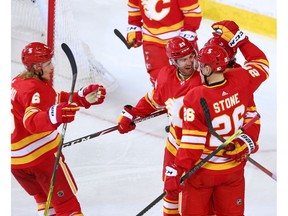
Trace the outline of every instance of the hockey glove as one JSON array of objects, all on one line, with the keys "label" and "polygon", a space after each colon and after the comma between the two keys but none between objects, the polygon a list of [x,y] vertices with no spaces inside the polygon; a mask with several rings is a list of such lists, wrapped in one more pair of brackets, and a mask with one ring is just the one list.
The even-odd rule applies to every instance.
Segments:
[{"label": "hockey glove", "polygon": [[103,103],[104,100],[106,95],[106,90],[102,85],[92,84],[82,88],[78,91],[78,95],[79,101],[81,106],[85,107],[86,109],[90,107],[91,105],[95,105]]},{"label": "hockey glove", "polygon": [[169,194],[173,196],[178,196],[178,195],[182,190],[183,186],[184,185],[180,184],[181,177],[184,171],[175,164],[170,164],[172,165],[166,166],[166,170],[164,180],[164,190]]},{"label": "hockey glove", "polygon": [[133,107],[130,105],[125,105],[120,116],[118,120],[118,132],[122,134],[127,133],[135,129],[136,127],[135,123],[132,121],[134,120],[136,116],[134,112],[133,111]]},{"label": "hockey glove", "polygon": [[233,142],[227,145],[224,149],[223,157],[224,156],[230,158],[237,161],[238,162],[240,162],[246,159],[246,157],[250,155],[251,153],[255,153],[258,149],[258,145],[256,145],[252,139],[246,134],[240,134]]},{"label": "hockey glove", "polygon": [[132,47],[136,48],[142,45],[142,29],[140,27],[132,25],[129,25],[127,28],[127,35],[126,39],[129,45],[134,46]]},{"label": "hockey glove", "polygon": [[240,45],[247,41],[248,41],[248,36],[246,36],[244,32],[240,30],[238,25],[233,21],[227,20],[222,20],[224,21],[217,22],[213,24],[212,23],[212,28],[216,31],[212,34],[215,36],[217,35],[227,41],[229,46],[232,47],[238,48]]},{"label": "hockey glove", "polygon": [[198,41],[197,34],[195,32],[187,30],[181,30],[180,34],[179,32],[179,36],[180,36],[187,39],[192,45],[196,50],[198,53],[199,49],[198,51],[197,39]]},{"label": "hockey glove", "polygon": [[69,104],[66,102],[64,102],[59,104],[51,106],[48,112],[50,120],[52,124],[63,123],[67,123],[71,122],[75,119],[75,115],[78,110],[80,109],[78,105],[74,103]]}]

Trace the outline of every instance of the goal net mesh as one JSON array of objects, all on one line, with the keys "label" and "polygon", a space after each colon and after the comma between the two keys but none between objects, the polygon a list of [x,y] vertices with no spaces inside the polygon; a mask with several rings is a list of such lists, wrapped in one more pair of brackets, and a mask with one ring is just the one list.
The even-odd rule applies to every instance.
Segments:
[{"label": "goal net mesh", "polygon": [[[21,52],[25,45],[34,41],[38,41],[47,44],[47,38],[52,36],[54,47],[54,56],[53,60],[54,66],[53,85],[56,91],[62,90],[69,91],[71,87],[72,74],[70,64],[65,54],[61,48],[61,43],[66,43],[70,48],[74,55],[78,70],[77,80],[75,90],[92,83],[95,83],[104,85],[108,92],[114,91],[118,86],[118,82],[100,62],[95,59],[88,45],[81,40],[77,33],[77,27],[74,21],[74,16],[70,5],[69,0],[12,0],[11,9],[11,37],[12,63],[18,64],[18,69],[22,63],[21,62]],[[54,31],[48,31],[48,14],[55,16],[54,17],[54,22],[51,24]],[[52,1],[55,2],[55,10],[51,11],[50,7],[48,7],[48,1]],[[19,71],[15,71],[13,68],[12,76],[16,75]]]}]

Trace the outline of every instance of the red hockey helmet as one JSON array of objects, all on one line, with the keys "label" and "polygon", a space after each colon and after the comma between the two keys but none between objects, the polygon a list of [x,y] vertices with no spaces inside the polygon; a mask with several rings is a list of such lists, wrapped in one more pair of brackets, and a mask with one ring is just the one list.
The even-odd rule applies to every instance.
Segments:
[{"label": "red hockey helmet", "polygon": [[194,52],[196,53],[195,49],[191,43],[185,38],[178,36],[169,40],[167,44],[166,45],[166,53],[169,59],[171,59],[175,60],[186,56]]},{"label": "red hockey helmet", "polygon": [[34,64],[41,63],[47,61],[48,61],[52,58],[53,54],[53,52],[51,48],[44,44],[39,42],[33,42],[27,45],[26,45],[22,51],[22,62],[25,66],[27,70],[30,70]]},{"label": "red hockey helmet", "polygon": [[200,63],[201,64],[205,64],[210,65],[213,71],[216,72],[220,72],[224,71],[227,67],[227,65],[229,62],[229,58],[227,53],[224,48],[221,47],[217,45],[207,45],[200,50],[198,56],[198,60]]},{"label": "red hockey helmet", "polygon": [[226,41],[220,37],[213,37],[211,38],[206,42],[204,46],[213,45],[218,45],[222,47],[226,50],[227,53],[229,58],[230,58],[230,61],[233,61],[234,60],[237,53],[237,49],[233,48],[229,46],[227,41]]}]

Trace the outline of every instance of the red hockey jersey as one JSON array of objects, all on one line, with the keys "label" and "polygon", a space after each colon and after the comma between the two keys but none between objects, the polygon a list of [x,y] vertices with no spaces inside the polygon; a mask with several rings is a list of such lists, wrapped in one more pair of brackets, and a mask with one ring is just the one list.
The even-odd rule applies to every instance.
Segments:
[{"label": "red hockey jersey", "polygon": [[143,42],[154,43],[165,45],[168,40],[176,36],[179,36],[180,30],[189,30],[195,32],[198,30],[202,19],[201,9],[198,0],[169,0],[165,1],[145,0],[128,0],[128,24],[137,26],[142,27],[143,35]]},{"label": "red hockey jersey", "polygon": [[11,99],[12,107],[11,111],[13,116],[14,125],[11,137],[11,164],[13,168],[23,168],[35,165],[35,164],[39,163],[56,152],[60,141],[60,135],[56,130],[59,125],[53,125],[50,121],[48,111],[51,106],[56,103],[56,93],[51,86],[43,81],[32,78],[23,79],[18,76],[12,80],[12,86]]},{"label": "red hockey jersey", "polygon": [[[180,167],[187,171],[191,170],[195,164],[203,159],[219,146],[222,143],[217,139],[209,134],[204,114],[200,104],[200,98],[205,98],[207,102],[210,111],[212,124],[217,133],[226,138],[232,136],[243,124],[245,118],[250,117],[250,112],[247,108],[253,94],[261,84],[261,83],[267,79],[269,70],[269,64],[265,55],[260,49],[250,42],[248,42],[239,47],[246,60],[243,68],[234,68],[225,73],[226,80],[222,83],[212,86],[203,85],[192,89],[187,94],[184,99],[184,111],[183,134],[180,146],[176,158],[175,163]],[[224,174],[244,167],[246,161],[238,162],[223,157],[223,151],[220,151],[199,169],[197,172],[207,172],[213,174],[220,173]],[[254,140],[258,139],[259,134],[248,134]]]},{"label": "red hockey jersey", "polygon": [[179,76],[175,66],[170,65],[162,68],[159,73],[154,89],[139,101],[135,108],[143,116],[147,115],[158,109],[167,109],[167,111],[169,118],[170,131],[166,144],[167,149],[175,156],[181,139],[182,133],[183,107],[183,99],[187,92],[191,89],[202,84],[200,75],[198,71],[195,71],[191,77],[184,81],[181,80]]}]

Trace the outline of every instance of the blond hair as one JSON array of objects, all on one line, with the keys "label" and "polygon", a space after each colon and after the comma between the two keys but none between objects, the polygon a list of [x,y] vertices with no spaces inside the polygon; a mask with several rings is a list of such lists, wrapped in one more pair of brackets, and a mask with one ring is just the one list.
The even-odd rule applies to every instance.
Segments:
[{"label": "blond hair", "polygon": [[19,76],[21,78],[32,78],[39,79],[39,76],[36,72],[35,68],[33,66],[30,70],[26,70],[21,72]]}]

